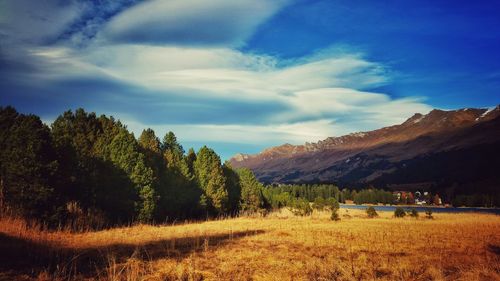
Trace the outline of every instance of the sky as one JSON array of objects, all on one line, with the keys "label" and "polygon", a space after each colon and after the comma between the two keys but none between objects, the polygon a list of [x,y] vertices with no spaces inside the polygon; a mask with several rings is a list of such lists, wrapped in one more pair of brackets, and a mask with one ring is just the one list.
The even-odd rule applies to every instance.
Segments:
[{"label": "sky", "polygon": [[256,153],[267,147],[286,143],[299,144],[400,123],[417,112],[425,114],[434,108],[453,109],[472,107],[492,107],[500,104],[500,1],[434,1],[262,0],[93,0],[0,0],[0,106],[12,105],[20,112],[37,114],[49,125],[64,111],[80,108],[120,119],[138,137],[144,128],[152,128],[161,139],[167,131],[173,131],[185,148],[207,145],[215,149],[224,161],[237,153]]}]

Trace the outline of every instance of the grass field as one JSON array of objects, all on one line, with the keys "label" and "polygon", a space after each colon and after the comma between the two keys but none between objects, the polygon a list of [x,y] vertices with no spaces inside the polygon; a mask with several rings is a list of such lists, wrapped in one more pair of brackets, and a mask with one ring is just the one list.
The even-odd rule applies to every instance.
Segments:
[{"label": "grass field", "polygon": [[309,217],[295,217],[286,210],[273,213],[265,218],[238,218],[163,226],[138,225],[95,232],[73,233],[66,231],[39,231],[20,220],[4,218],[0,222],[0,280],[78,280],[82,279],[121,280],[500,280],[500,216],[484,214],[435,214],[433,220],[421,218],[393,218],[391,213],[380,213],[380,218],[368,219],[363,211],[341,209],[341,222],[330,221],[328,213],[315,213]]}]

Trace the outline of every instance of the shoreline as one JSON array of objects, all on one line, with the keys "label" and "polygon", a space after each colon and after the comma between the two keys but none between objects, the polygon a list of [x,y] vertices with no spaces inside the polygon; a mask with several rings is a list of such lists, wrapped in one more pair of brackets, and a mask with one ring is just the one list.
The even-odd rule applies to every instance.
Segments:
[{"label": "shoreline", "polygon": [[414,207],[421,208],[432,208],[453,209],[475,209],[494,210],[499,210],[500,212],[500,207],[468,207],[464,206],[458,207],[449,206],[435,205],[395,205],[391,204],[387,205],[369,204],[353,204],[339,203],[340,206],[364,206],[371,207],[369,206],[378,207],[399,207],[406,208],[404,207],[416,208]]},{"label": "shoreline", "polygon": [[369,207],[374,207],[378,211],[386,211],[390,212],[394,211],[398,207],[408,210],[409,209],[415,209],[418,211],[423,212],[427,209],[431,209],[433,212],[440,213],[487,213],[496,215],[500,215],[500,208],[471,207],[455,207],[433,206],[407,205],[381,205],[365,204],[361,205],[351,204],[340,204],[340,209],[347,209],[364,210]]}]

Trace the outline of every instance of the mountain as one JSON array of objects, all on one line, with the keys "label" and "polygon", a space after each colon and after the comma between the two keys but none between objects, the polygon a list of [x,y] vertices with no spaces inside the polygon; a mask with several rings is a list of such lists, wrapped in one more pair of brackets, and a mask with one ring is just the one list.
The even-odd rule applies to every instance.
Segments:
[{"label": "mountain", "polygon": [[394,189],[422,189],[455,190],[471,192],[495,191],[500,185],[500,106],[489,109],[464,109],[451,111],[433,110],[425,115],[417,113],[401,124],[367,132],[360,132],[338,137],[330,137],[322,141],[300,145],[285,144],[280,146],[269,148],[256,155],[237,154],[230,161],[234,168],[245,167],[250,168],[263,183],[336,183],[342,186],[363,187],[370,185]]}]

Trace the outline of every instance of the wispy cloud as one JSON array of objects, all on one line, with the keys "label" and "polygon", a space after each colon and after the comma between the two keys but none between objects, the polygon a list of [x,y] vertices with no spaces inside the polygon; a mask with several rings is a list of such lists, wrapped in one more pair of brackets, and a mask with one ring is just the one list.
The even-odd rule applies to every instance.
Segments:
[{"label": "wispy cloud", "polygon": [[[142,92],[129,93],[122,98],[126,101],[142,101],[146,106],[134,102],[126,109],[128,122],[142,124],[133,128],[155,125],[159,128],[172,127],[188,141],[204,138],[214,141],[250,142],[259,140],[267,143],[316,141],[329,136],[371,129],[400,122],[415,112],[426,112],[431,109],[419,99],[392,99],[389,95],[361,90],[386,83],[389,78],[381,65],[365,60],[358,54],[332,56],[315,60],[305,58],[298,63],[279,68],[278,58],[248,54],[229,49],[199,49],[134,45],[114,45],[105,47],[93,48],[73,54],[71,49],[52,49],[33,52],[39,59],[45,58],[57,65],[65,65],[59,69],[55,66],[50,68],[56,73],[48,72],[44,74],[54,79],[65,80],[86,76],[107,77]],[[145,113],[148,107],[156,110],[157,114]],[[104,96],[95,98],[104,100]]]},{"label": "wispy cloud", "polygon": [[39,44],[46,40],[56,37],[72,22],[77,19],[80,14],[81,6],[75,1],[71,1],[61,4],[61,1],[41,1],[20,0],[16,1],[0,1],[0,33],[2,40],[2,45],[17,43],[15,44],[24,43]]},{"label": "wispy cloud", "polygon": [[198,0],[180,0],[168,1],[154,0],[142,3],[120,14],[112,19],[102,31],[102,36],[112,42],[129,43],[171,44],[180,45],[230,45],[235,46],[243,44],[259,24],[263,22],[285,5],[289,0],[241,0],[237,1],[227,0],[214,0],[210,1]]}]

